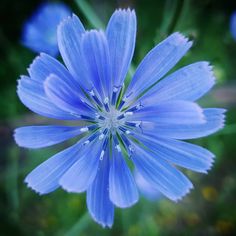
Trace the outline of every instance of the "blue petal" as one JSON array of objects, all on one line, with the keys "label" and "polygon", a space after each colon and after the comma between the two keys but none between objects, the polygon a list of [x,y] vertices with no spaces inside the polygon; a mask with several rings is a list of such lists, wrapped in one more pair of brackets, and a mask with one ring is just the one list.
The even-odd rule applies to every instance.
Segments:
[{"label": "blue petal", "polygon": [[[30,77],[41,84],[43,84],[46,79],[49,75],[53,74],[60,78],[62,80],[67,84],[67,86],[71,87],[75,90],[76,90],[77,97],[79,96],[85,98],[84,94],[81,89],[78,82],[60,62],[47,54],[41,53],[40,56],[36,57],[35,59],[28,69]],[[87,98],[86,101],[88,101]]]},{"label": "blue petal", "polygon": [[38,82],[26,76],[21,76],[21,78],[18,82],[17,93],[22,103],[31,110],[36,113],[40,115],[45,116],[50,118],[66,120],[72,120],[77,119],[76,117],[72,115],[67,112],[62,110],[54,105],[48,98],[45,93],[41,83]]},{"label": "blue petal", "polygon": [[79,115],[92,115],[94,116],[95,114],[91,109],[82,99],[78,93],[76,89],[69,84],[64,81],[64,80],[53,74],[50,74],[44,83],[44,86],[45,92],[48,97],[55,105],[64,110],[69,112],[74,113],[80,118]]},{"label": "blue petal", "polygon": [[171,102],[166,102],[159,104],[155,106],[141,108],[139,111],[132,113],[134,114],[130,116],[129,115],[127,119],[131,119],[133,121],[150,121],[155,122],[159,125],[164,124],[170,124],[174,125],[185,124],[200,124],[205,123],[205,119],[203,113],[203,111],[196,103],[184,101],[169,101]]},{"label": "blue petal", "polygon": [[175,140],[173,139],[158,137],[159,136],[151,137],[145,137],[139,134],[138,139],[140,141],[147,147],[156,153],[158,157],[160,157],[172,163],[185,168],[190,169],[197,172],[207,173],[207,172],[211,167],[213,162],[214,154],[203,148],[199,146],[193,144]]},{"label": "blue petal", "polygon": [[108,184],[109,176],[109,157],[106,153],[105,155],[102,162],[101,160],[100,163],[98,171],[95,179],[88,189],[87,192],[87,206],[90,213],[94,220],[100,224],[104,227],[106,227],[106,226],[111,228],[113,223],[114,217],[114,206],[110,200],[109,197],[109,182]]},{"label": "blue petal", "polygon": [[177,62],[184,56],[193,43],[187,41],[189,40],[179,33],[174,33],[151,50],[142,61],[138,67],[129,86],[127,90],[126,95],[130,100],[136,97],[164,76],[170,69],[174,67]]},{"label": "blue petal", "polygon": [[171,200],[176,201],[180,199],[188,193],[193,186],[192,185],[188,178],[175,168],[173,167],[160,157],[155,155],[154,153],[149,152],[145,151],[140,147],[133,143],[135,151],[132,159],[136,167],[138,172],[142,175],[144,179],[150,183],[153,187],[162,193]]},{"label": "blue petal", "polygon": [[87,70],[88,75],[88,79],[92,82],[93,86],[101,96],[104,100],[106,96],[109,97],[109,93],[111,90],[111,70],[109,50],[107,40],[104,33],[101,31],[92,30],[87,32],[82,36],[81,43],[81,50],[84,58],[84,62]]},{"label": "blue petal", "polygon": [[27,47],[31,49],[36,52],[45,52],[51,55],[56,56],[58,53],[57,39],[56,34],[57,26],[63,18],[68,16],[72,13],[67,6],[61,3],[47,3],[41,5],[30,19],[25,23],[23,30],[22,39],[22,43]]},{"label": "blue petal", "polygon": [[184,124],[180,125],[162,124],[153,123],[149,122],[142,122],[141,126],[144,134],[152,135],[156,135],[164,137],[168,137],[176,139],[192,139],[207,136],[214,133],[220,129],[223,128],[225,115],[224,116],[225,109],[209,108],[203,110],[206,121],[204,124],[188,124],[184,125]]},{"label": "blue petal", "polygon": [[178,70],[165,78],[161,81],[152,89],[147,92],[141,99],[141,103],[145,106],[156,105],[156,103],[161,103],[166,101],[181,100],[194,101],[200,98],[207,92],[211,89],[215,82],[215,78],[213,74],[212,69],[207,62],[199,62],[189,65]]},{"label": "blue petal", "polygon": [[45,194],[49,193],[53,191],[59,187],[59,180],[68,169],[77,161],[80,156],[79,155],[79,151],[81,144],[78,143],[74,145],[55,155],[46,161],[41,164],[36,168],[26,177],[25,181],[29,187],[40,194]]},{"label": "blue petal", "polygon": [[232,16],[231,14],[230,23],[230,29],[232,36],[236,42],[236,12],[233,12]]},{"label": "blue petal", "polygon": [[126,9],[128,10],[116,10],[111,17],[107,27],[106,32],[107,37],[110,51],[112,71],[113,85],[118,86],[123,85],[124,80],[128,71],[133,55],[135,46],[136,32],[137,24],[136,19],[136,15],[134,10]]},{"label": "blue petal", "polygon": [[141,174],[135,169],[134,174],[135,180],[139,190],[142,195],[149,200],[150,200],[152,201],[157,200],[161,197],[161,193],[157,190],[153,188],[152,184],[151,184],[143,178]]},{"label": "blue petal", "polygon": [[62,188],[69,192],[75,192],[77,193],[85,191],[94,180],[96,176],[98,168],[99,162],[99,158],[101,154],[102,150],[101,151],[102,147],[101,141],[99,141],[95,140],[93,144],[84,144],[84,148],[85,150],[83,154],[79,160],[68,170],[60,180],[60,184]]},{"label": "blue petal", "polygon": [[22,147],[33,148],[40,148],[50,146],[59,143],[76,136],[82,133],[80,130],[80,127],[57,126],[56,126],[26,126],[28,127],[23,127],[15,129],[15,132],[14,137],[17,144]]},{"label": "blue petal", "polygon": [[112,164],[110,169],[109,178],[109,192],[111,201],[117,206],[122,208],[129,207],[136,203],[138,200],[138,194],[135,182],[131,173],[121,153],[121,152],[118,151],[114,149],[113,151]]},{"label": "blue petal", "polygon": [[60,52],[64,62],[66,65],[68,69],[73,76],[73,77],[77,79],[81,86],[83,86],[87,87],[88,82],[84,68],[82,55],[81,52],[81,47],[80,43],[82,34],[86,31],[85,30],[82,24],[79,19],[76,15],[72,15],[74,16],[68,18],[61,23],[58,27],[57,33],[58,39],[58,44]]},{"label": "blue petal", "polygon": [[50,74],[54,74],[56,75],[64,81],[74,87],[81,93],[81,91],[77,82],[76,82],[68,71],[59,61],[52,57],[44,53],[41,53],[39,57],[38,55],[30,66],[28,70],[29,74],[31,78],[32,79],[39,82],[39,83],[43,83]]}]

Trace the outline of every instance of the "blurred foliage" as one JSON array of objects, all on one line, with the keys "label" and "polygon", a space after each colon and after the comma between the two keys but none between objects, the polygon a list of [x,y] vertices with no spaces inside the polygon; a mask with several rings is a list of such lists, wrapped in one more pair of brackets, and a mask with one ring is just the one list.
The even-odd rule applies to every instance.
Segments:
[{"label": "blurred foliage", "polygon": [[21,26],[42,1],[12,0],[1,0],[0,17],[0,108],[0,205],[0,235],[65,235],[69,236],[80,235],[126,235],[130,236],[147,235],[236,235],[236,175],[235,168],[236,164],[235,153],[236,127],[235,123],[236,111],[236,43],[232,38],[229,31],[229,16],[236,7],[235,1],[223,1],[208,0],[204,1],[184,0],[148,0],[125,0],[115,1],[89,0],[65,1],[82,20],[88,28],[105,25],[115,8],[129,6],[136,9],[138,20],[138,27],[137,42],[133,65],[136,66],[147,52],[157,43],[174,31],[180,31],[195,41],[192,49],[175,68],[200,60],[207,60],[213,64],[218,84],[212,92],[201,101],[202,105],[209,106],[222,106],[228,108],[226,128],[212,136],[196,141],[196,143],[208,148],[216,154],[215,165],[208,175],[201,175],[186,171],[196,187],[190,194],[177,204],[164,199],[154,202],[149,202],[142,198],[134,207],[124,210],[116,209],[115,223],[112,229],[103,229],[92,221],[86,210],[85,194],[69,194],[60,190],[45,196],[39,196],[26,187],[22,179],[37,165],[58,151],[63,149],[63,145],[36,151],[21,149],[16,146],[12,137],[13,128],[26,124],[41,123],[46,121],[33,115],[19,102],[16,93],[16,82],[19,75],[27,73],[26,69],[36,55],[20,45]]}]

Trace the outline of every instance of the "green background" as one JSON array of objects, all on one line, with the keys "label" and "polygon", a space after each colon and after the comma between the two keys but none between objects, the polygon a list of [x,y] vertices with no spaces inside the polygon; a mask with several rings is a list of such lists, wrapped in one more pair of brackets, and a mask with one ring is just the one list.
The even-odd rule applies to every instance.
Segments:
[{"label": "green background", "polygon": [[85,194],[68,194],[60,189],[48,195],[39,196],[25,186],[23,180],[26,175],[41,162],[68,145],[67,143],[53,147],[35,151],[17,148],[12,137],[14,128],[28,124],[43,124],[47,120],[35,115],[25,108],[18,99],[16,93],[16,86],[19,75],[27,73],[26,69],[32,61],[36,54],[20,45],[20,40],[22,25],[42,1],[16,0],[1,0],[0,7],[0,150],[0,235],[70,235],[126,235],[130,236],[147,235],[236,235],[236,146],[236,44],[231,35],[229,29],[230,14],[236,9],[235,1],[222,1],[208,0],[204,1],[182,0],[173,1],[151,0],[103,1],[99,0],[81,1],[64,1],[81,19],[87,28],[100,27],[106,24],[114,9],[121,7],[130,7],[136,10],[138,21],[137,41],[133,64],[134,68],[150,49],[172,32],[179,31],[195,41],[192,49],[175,68],[200,60],[210,61],[214,66],[214,71],[217,78],[217,84],[211,92],[200,101],[202,106],[223,107],[228,109],[225,129],[211,136],[193,142],[208,148],[216,154],[215,164],[210,172],[206,175],[197,174],[189,171],[185,171],[192,181],[195,187],[183,200],[176,204],[164,198],[151,202],[143,198],[132,208],[122,210],[116,209],[114,225],[112,229],[105,229],[93,222],[87,212],[85,198]]}]

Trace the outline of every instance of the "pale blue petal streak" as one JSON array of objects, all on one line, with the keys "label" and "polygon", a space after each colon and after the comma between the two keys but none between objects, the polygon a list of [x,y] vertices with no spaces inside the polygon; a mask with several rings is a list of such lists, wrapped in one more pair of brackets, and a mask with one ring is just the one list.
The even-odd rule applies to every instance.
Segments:
[{"label": "pale blue petal streak", "polygon": [[16,142],[20,147],[35,148],[40,148],[50,146],[59,143],[76,136],[80,134],[81,134],[80,127],[57,126],[50,125],[52,126],[28,126],[15,129],[15,132],[14,137]]},{"label": "pale blue petal streak", "polygon": [[113,149],[113,154],[109,177],[109,192],[111,201],[117,206],[122,208],[129,207],[136,203],[138,200],[138,194],[135,182],[130,170],[125,161],[124,158],[121,153],[115,149]]},{"label": "pale blue petal streak", "polygon": [[189,143],[168,138],[164,138],[156,136],[154,137],[146,137],[142,135],[137,136],[138,140],[142,142],[144,145],[157,154],[157,157],[161,156],[160,157],[176,165],[198,172],[206,173],[211,167],[213,163],[214,154],[207,150],[199,146]]},{"label": "pale blue petal streak", "polygon": [[93,31],[89,31],[82,35],[81,44],[81,50],[84,58],[84,62],[87,70],[88,78],[92,83],[94,87],[103,99],[106,97],[109,97],[109,93],[111,90],[111,84],[110,86],[111,78],[111,71],[110,58],[108,44],[105,34],[101,31],[91,30]]},{"label": "pale blue petal streak", "polygon": [[29,187],[35,191],[40,194],[45,194],[49,193],[53,191],[59,187],[59,180],[68,169],[77,161],[80,156],[79,155],[80,144],[76,144],[55,155],[44,162],[37,167],[26,177],[25,181]]},{"label": "pale blue petal streak", "polygon": [[79,119],[79,115],[88,115],[86,116],[93,115],[94,117],[94,111],[93,113],[91,109],[80,96],[76,88],[65,82],[64,80],[53,74],[50,74],[44,83],[44,86],[45,92],[48,97],[57,107],[62,108],[62,109],[71,113],[75,113],[78,117]]},{"label": "pale blue petal streak", "polygon": [[170,164],[160,157],[151,152],[144,151],[141,147],[133,143],[135,150],[135,152],[132,159],[136,167],[138,172],[142,175],[144,179],[150,183],[155,189],[159,191],[171,200],[175,201],[179,200],[189,192],[192,187],[192,183],[188,179],[188,178]]},{"label": "pale blue petal streak", "polygon": [[133,55],[135,46],[136,32],[137,24],[136,19],[136,15],[134,10],[126,9],[128,10],[116,10],[111,17],[106,30],[106,34],[108,41],[110,52],[111,58],[112,74],[113,86],[121,86],[123,83],[129,68]]},{"label": "pale blue petal streak", "polygon": [[29,74],[31,78],[32,79],[40,83],[43,83],[50,74],[54,74],[60,78],[71,87],[72,87],[76,90],[77,94],[81,96],[81,97],[84,96],[79,85],[78,80],[77,82],[64,65],[54,58],[44,53],[41,53],[40,55],[36,57],[30,66],[28,70]]},{"label": "pale blue petal streak", "polygon": [[141,108],[141,109],[130,116],[127,118],[133,121],[135,120],[138,121],[150,121],[160,125],[161,124],[170,124],[174,125],[185,124],[200,124],[205,123],[204,115],[203,114],[203,110],[196,103],[185,101],[172,101],[168,102],[164,102],[160,104],[148,107]]},{"label": "pale blue petal streak", "polygon": [[140,93],[144,91],[164,76],[170,69],[174,67],[177,62],[184,56],[190,47],[191,47],[192,43],[188,41],[189,40],[179,33],[174,33],[167,38],[150,51],[145,57],[140,64],[137,69],[126,92],[126,96],[130,96],[129,99],[137,97]]},{"label": "pale blue petal streak", "polygon": [[224,124],[225,114],[224,116],[225,111],[224,109],[212,108],[206,108],[208,109],[203,109],[204,117],[205,115],[206,122],[202,124],[185,124],[177,125],[165,124],[161,124],[149,122],[142,122],[141,127],[144,134],[151,135],[155,135],[177,139],[192,139],[207,136],[214,133],[222,128],[223,128]]},{"label": "pale blue petal streak", "polygon": [[81,85],[86,87],[89,81],[87,81],[82,58],[81,53],[81,37],[85,30],[82,24],[79,19],[76,15],[72,15],[74,16],[68,18],[59,24],[57,32],[59,50],[63,59],[64,62],[70,72],[73,76],[80,84]]},{"label": "pale blue petal streak", "polygon": [[93,219],[104,227],[109,227],[111,228],[113,223],[114,217],[114,206],[109,197],[109,157],[106,153],[103,160],[104,161],[100,161],[99,168],[95,179],[91,185],[89,187],[87,191],[87,205],[89,212]]},{"label": "pale blue petal streak", "polygon": [[150,90],[141,98],[141,102],[144,106],[148,106],[155,105],[166,101],[181,100],[194,101],[200,98],[211,89],[215,82],[215,78],[213,74],[211,66],[206,62],[198,62],[187,66],[180,69],[168,76],[158,83],[154,88]]},{"label": "pale blue petal streak", "polygon": [[50,74],[54,74],[61,78],[62,79],[67,83],[72,84],[77,88],[79,88],[78,85],[69,72],[59,61],[52,57],[44,53],[41,53],[40,55],[36,57],[30,66],[28,70],[29,74],[31,78],[32,79],[40,83],[43,83]]},{"label": "pale blue petal streak", "polygon": [[70,168],[60,180],[60,184],[62,188],[69,192],[75,192],[77,193],[85,191],[94,180],[96,176],[98,168],[99,163],[99,159],[101,152],[102,146],[101,141],[95,140],[93,144],[85,144],[82,148],[86,150],[81,154],[81,158]]},{"label": "pale blue petal streak", "polygon": [[21,80],[18,80],[17,93],[22,103],[31,110],[37,114],[51,118],[65,120],[72,120],[77,119],[76,117],[72,115],[67,112],[62,110],[53,104],[46,95],[43,87],[41,83],[30,78],[26,76],[21,76]]}]

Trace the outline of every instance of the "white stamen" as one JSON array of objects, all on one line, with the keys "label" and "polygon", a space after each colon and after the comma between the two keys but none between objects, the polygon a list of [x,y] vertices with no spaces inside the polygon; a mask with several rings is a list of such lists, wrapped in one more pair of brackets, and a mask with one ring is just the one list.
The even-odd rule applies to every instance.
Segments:
[{"label": "white stamen", "polygon": [[136,107],[137,110],[141,109],[142,105],[140,104],[139,103]]},{"label": "white stamen", "polygon": [[131,145],[129,145],[129,150],[132,152],[134,152],[134,147]]},{"label": "white stamen", "polygon": [[131,133],[129,130],[126,130],[125,132],[127,135]]},{"label": "white stamen", "polygon": [[107,96],[104,100],[104,104],[108,104],[109,100],[109,98]]},{"label": "white stamen", "polygon": [[103,149],[100,155],[99,159],[102,161],[105,153]]},{"label": "white stamen", "polygon": [[84,127],[79,130],[82,132],[87,132],[89,130],[88,127]]},{"label": "white stamen", "polygon": [[95,96],[95,94],[93,90],[92,90],[89,92],[91,96]]},{"label": "white stamen", "polygon": [[114,87],[113,90],[114,93],[117,93],[118,92],[118,88],[116,87]]},{"label": "white stamen", "polygon": [[115,147],[119,153],[120,151],[121,153],[121,149],[119,145],[115,145],[117,146]]},{"label": "white stamen", "polygon": [[70,114],[77,117],[77,118],[81,118],[81,115],[75,114],[77,113],[70,112]]},{"label": "white stamen", "polygon": [[102,140],[103,139],[105,135],[102,133],[103,134],[99,135],[99,140]]},{"label": "white stamen", "polygon": [[124,115],[125,117],[133,115],[133,112],[125,112]]},{"label": "white stamen", "polygon": [[88,141],[87,139],[84,143],[84,145],[86,145],[90,143],[89,139]]}]

